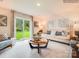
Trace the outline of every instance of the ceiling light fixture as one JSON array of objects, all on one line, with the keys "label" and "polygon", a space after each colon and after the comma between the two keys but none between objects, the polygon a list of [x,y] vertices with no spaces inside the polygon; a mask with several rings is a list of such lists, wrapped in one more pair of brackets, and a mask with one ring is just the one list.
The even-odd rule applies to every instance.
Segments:
[{"label": "ceiling light fixture", "polygon": [[35,4],[38,6],[40,6],[40,3]]}]

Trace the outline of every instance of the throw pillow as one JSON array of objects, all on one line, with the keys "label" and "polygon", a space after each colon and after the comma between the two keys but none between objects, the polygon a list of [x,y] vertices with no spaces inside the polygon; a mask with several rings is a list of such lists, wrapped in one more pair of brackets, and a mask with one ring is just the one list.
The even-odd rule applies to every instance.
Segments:
[{"label": "throw pillow", "polygon": [[58,36],[62,36],[62,32],[56,31],[55,35]]}]

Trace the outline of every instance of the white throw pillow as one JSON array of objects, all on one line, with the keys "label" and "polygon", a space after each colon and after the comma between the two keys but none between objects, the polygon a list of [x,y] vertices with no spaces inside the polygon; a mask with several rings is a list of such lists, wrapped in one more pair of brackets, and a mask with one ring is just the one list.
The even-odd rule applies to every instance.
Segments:
[{"label": "white throw pillow", "polygon": [[51,35],[55,36],[56,31],[51,31]]}]

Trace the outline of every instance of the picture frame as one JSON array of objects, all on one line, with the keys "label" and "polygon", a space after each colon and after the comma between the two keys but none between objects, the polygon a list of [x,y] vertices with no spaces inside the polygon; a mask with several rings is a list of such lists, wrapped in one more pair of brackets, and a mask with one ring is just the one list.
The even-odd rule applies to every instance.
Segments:
[{"label": "picture frame", "polygon": [[0,16],[0,26],[7,26],[7,16],[1,15]]},{"label": "picture frame", "polygon": [[34,21],[34,27],[38,27],[39,26],[37,21]]}]

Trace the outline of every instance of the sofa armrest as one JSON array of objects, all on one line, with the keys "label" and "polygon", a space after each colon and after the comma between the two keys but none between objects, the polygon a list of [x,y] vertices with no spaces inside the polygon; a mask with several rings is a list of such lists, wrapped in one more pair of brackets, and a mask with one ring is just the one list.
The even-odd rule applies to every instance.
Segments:
[{"label": "sofa armrest", "polygon": [[0,42],[0,49],[2,49],[12,44],[12,40],[8,40]]}]

